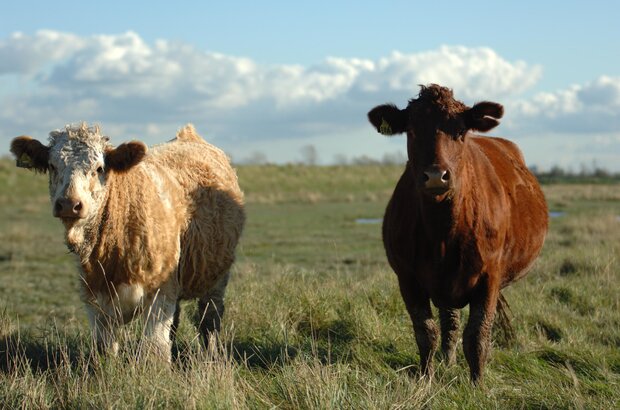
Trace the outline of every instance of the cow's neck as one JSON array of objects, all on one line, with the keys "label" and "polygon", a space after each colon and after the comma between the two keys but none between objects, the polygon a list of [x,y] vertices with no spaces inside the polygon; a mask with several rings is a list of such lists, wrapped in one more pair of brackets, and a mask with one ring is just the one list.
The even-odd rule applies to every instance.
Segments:
[{"label": "cow's neck", "polygon": [[424,198],[419,204],[421,212],[422,220],[428,239],[429,237],[434,242],[445,241],[448,237],[453,227],[453,216],[454,206],[451,200],[445,200],[441,202],[436,202],[429,198]]}]

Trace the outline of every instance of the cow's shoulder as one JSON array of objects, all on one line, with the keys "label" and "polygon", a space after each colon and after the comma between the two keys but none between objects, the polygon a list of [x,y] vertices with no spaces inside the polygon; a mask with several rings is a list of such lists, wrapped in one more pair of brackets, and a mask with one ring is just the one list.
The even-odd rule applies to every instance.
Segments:
[{"label": "cow's shoulder", "polygon": [[523,154],[516,144],[504,138],[476,136],[472,138],[472,141],[478,149],[477,151],[478,155],[482,155],[487,159],[501,183],[506,184],[525,182],[531,183],[533,177],[526,165]]},{"label": "cow's shoulder", "polygon": [[515,143],[506,139],[498,137],[474,136],[472,140],[486,155],[493,162],[509,160],[524,163],[524,158],[521,151]]}]

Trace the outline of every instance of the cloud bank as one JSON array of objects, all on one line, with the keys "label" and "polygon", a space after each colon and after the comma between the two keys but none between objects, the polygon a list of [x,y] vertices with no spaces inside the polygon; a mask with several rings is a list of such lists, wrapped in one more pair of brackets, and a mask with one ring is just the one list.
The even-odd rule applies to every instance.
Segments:
[{"label": "cloud bank", "polygon": [[620,149],[620,77],[602,76],[586,84],[572,86],[564,90],[533,93],[543,74],[542,67],[521,61],[508,61],[491,49],[444,46],[434,50],[411,54],[395,51],[377,60],[330,57],[313,66],[289,65],[261,65],[247,58],[199,50],[189,45],[161,40],[148,44],[136,33],[84,37],[52,31],[40,31],[32,35],[16,33],[0,41],[0,137],[5,143],[0,152],[6,152],[9,137],[28,132],[42,139],[51,130],[82,120],[101,123],[105,132],[117,143],[128,138],[141,138],[151,143],[166,141],[183,123],[192,122],[211,141],[225,148],[237,159],[260,149],[269,159],[282,161],[295,160],[300,146],[314,143],[329,156],[339,153],[372,155],[383,144],[384,150],[397,148],[396,143],[378,139],[367,124],[365,114],[372,106],[390,101],[402,106],[418,92],[418,84],[437,83],[453,88],[457,97],[470,104],[480,100],[494,100],[504,103],[508,113],[501,132],[505,135],[513,134],[527,145],[528,136],[568,134],[592,139],[592,146],[598,145],[596,138]]}]

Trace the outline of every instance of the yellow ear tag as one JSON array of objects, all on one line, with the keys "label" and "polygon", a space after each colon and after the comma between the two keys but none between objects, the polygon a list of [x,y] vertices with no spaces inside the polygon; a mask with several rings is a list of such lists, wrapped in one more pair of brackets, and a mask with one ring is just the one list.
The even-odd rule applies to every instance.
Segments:
[{"label": "yellow ear tag", "polygon": [[379,132],[384,135],[392,135],[393,133],[391,127],[387,121],[383,118],[382,117],[382,122],[379,128]]},{"label": "yellow ear tag", "polygon": [[16,161],[16,165],[17,167],[26,168],[33,168],[33,164],[31,158],[25,153],[23,153]]}]

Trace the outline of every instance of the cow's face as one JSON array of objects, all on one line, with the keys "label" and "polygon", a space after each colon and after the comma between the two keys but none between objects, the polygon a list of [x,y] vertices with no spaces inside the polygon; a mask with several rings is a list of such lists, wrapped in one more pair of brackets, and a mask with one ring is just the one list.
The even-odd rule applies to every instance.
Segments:
[{"label": "cow's face", "polygon": [[124,172],[140,162],[146,151],[146,146],[140,142],[130,142],[113,149],[106,137],[100,135],[98,127],[88,127],[84,124],[77,127],[68,127],[63,131],[51,132],[48,147],[38,141],[25,136],[15,138],[11,145],[11,151],[17,159],[18,165],[38,171],[49,173],[49,189],[53,215],[61,220],[67,229],[79,227],[99,212],[105,197],[106,182],[110,172]]},{"label": "cow's face", "polygon": [[426,196],[438,201],[449,198],[459,185],[459,175],[464,165],[463,156],[469,130],[487,131],[495,127],[503,114],[503,107],[497,103],[481,102],[470,108],[461,102],[454,99],[451,90],[437,85],[423,87],[417,99],[411,99],[406,109],[402,110],[393,105],[381,105],[370,111],[368,115],[370,121],[384,136],[407,132],[408,169],[414,178],[417,190]]}]

